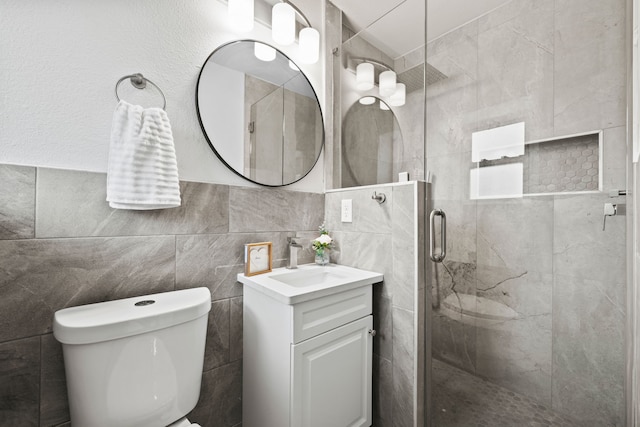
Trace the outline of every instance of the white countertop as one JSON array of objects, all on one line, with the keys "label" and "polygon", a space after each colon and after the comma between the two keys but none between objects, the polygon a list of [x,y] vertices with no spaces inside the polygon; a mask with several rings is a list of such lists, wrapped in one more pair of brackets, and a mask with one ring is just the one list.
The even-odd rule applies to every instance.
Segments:
[{"label": "white countertop", "polygon": [[296,269],[278,268],[268,273],[250,276],[238,273],[237,280],[247,286],[285,304],[291,305],[317,298],[380,282],[385,278],[382,274],[341,265],[331,264],[321,266],[314,264],[303,264]]}]

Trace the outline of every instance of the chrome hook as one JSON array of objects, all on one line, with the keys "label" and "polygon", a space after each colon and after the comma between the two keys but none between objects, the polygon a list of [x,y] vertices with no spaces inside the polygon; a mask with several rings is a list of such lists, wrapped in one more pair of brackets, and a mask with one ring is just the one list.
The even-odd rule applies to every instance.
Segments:
[{"label": "chrome hook", "polygon": [[386,200],[386,195],[383,193],[378,193],[374,191],[373,196],[372,194],[372,199],[377,201],[380,204],[384,203]]}]

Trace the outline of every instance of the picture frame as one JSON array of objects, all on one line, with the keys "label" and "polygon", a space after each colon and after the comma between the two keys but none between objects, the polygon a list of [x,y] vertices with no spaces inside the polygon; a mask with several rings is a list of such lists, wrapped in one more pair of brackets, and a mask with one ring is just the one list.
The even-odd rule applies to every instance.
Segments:
[{"label": "picture frame", "polygon": [[251,276],[271,272],[272,270],[272,242],[261,242],[255,243],[245,244],[245,251],[244,255],[245,261],[245,276]]}]

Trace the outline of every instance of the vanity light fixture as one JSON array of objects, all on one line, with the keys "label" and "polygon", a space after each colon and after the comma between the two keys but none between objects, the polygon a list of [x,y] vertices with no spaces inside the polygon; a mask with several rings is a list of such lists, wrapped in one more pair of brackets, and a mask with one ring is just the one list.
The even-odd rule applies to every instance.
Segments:
[{"label": "vanity light fixture", "polygon": [[402,83],[397,83],[395,92],[390,96],[389,101],[390,106],[401,106],[405,104],[406,100],[406,85]]},{"label": "vanity light fixture", "polygon": [[254,42],[254,55],[259,59],[266,62],[273,61],[276,57],[276,50],[272,47],[265,44],[258,42]]},{"label": "vanity light fixture", "polygon": [[254,0],[228,0],[228,9],[227,9],[229,20],[235,31],[242,33],[248,32],[252,30],[254,25]]},{"label": "vanity light fixture", "polygon": [[367,62],[363,62],[356,67],[356,86],[358,90],[363,90],[363,91],[372,89],[374,86],[374,64]]},{"label": "vanity light fixture", "polygon": [[357,57],[350,57],[348,62],[358,64],[356,67],[356,88],[361,91],[367,91],[373,88],[375,84],[376,65],[379,69],[383,69],[378,76],[379,92],[380,97],[388,99],[387,106],[400,106],[405,104],[406,88],[404,84],[397,83],[397,76],[390,66],[383,63],[369,58]]},{"label": "vanity light fixture", "polygon": [[302,29],[299,34],[299,61],[305,64],[313,64],[317,62],[319,58],[320,36],[318,31],[309,26]]},{"label": "vanity light fixture", "polygon": [[384,101],[380,100],[379,102],[379,106],[380,110],[387,111],[391,110],[390,109],[390,108]]},{"label": "vanity light fixture", "polygon": [[295,71],[300,71],[298,67],[297,67],[293,61],[289,60],[288,62],[289,68]]},{"label": "vanity light fixture", "polygon": [[284,46],[290,45],[295,42],[296,32],[296,14],[301,18],[305,27],[300,32],[298,38],[299,42],[297,59],[300,63],[307,64],[313,64],[317,62],[319,58],[320,40],[319,32],[311,26],[310,22],[304,14],[295,6],[287,0],[282,0],[282,2],[274,5],[272,9],[272,37],[275,42]]},{"label": "vanity light fixture", "polygon": [[376,98],[372,96],[366,96],[359,99],[359,103],[363,105],[371,105],[376,102]]},{"label": "vanity light fixture", "polygon": [[386,97],[391,96],[396,90],[396,73],[390,69],[379,74],[379,92],[381,96]]},{"label": "vanity light fixture", "polygon": [[293,44],[295,40],[295,28],[296,22],[295,17],[296,13],[294,8],[289,3],[282,2],[274,5],[272,9],[272,37],[275,42],[281,45],[286,46]]}]

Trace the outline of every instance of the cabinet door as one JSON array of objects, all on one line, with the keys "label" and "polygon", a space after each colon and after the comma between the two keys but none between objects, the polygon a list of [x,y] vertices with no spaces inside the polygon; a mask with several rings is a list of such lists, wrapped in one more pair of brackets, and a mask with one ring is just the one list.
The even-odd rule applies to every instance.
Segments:
[{"label": "cabinet door", "polygon": [[373,337],[369,332],[373,327],[372,316],[368,316],[292,346],[292,386],[291,427],[366,427],[371,425],[372,344]]}]

